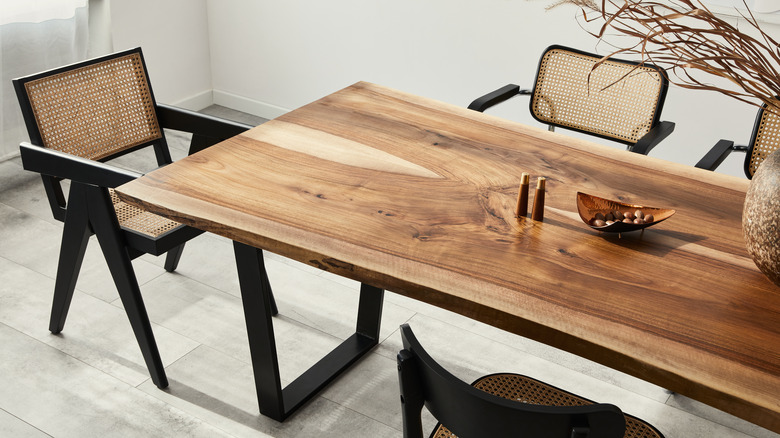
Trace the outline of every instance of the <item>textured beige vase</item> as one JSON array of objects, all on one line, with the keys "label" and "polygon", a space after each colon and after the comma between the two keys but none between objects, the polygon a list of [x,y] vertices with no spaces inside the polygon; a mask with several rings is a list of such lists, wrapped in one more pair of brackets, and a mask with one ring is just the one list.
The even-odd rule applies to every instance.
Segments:
[{"label": "textured beige vase", "polygon": [[742,221],[743,233],[747,249],[757,266],[771,281],[780,287],[780,153],[776,152],[770,155],[760,166],[754,175],[747,193],[743,210],[743,217]]}]

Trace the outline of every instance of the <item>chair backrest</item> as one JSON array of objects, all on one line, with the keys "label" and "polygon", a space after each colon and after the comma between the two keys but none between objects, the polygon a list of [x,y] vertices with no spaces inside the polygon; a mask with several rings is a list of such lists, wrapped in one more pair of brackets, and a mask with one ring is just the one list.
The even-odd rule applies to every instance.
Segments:
[{"label": "chair backrest", "polygon": [[780,116],[774,112],[767,109],[766,103],[758,112],[744,166],[744,170],[747,177],[751,179],[762,162],[773,152],[780,149]]},{"label": "chair backrest", "polygon": [[571,438],[576,437],[623,438],[625,430],[625,418],[620,409],[613,405],[597,404],[582,406],[542,406],[511,400],[493,395],[467,384],[451,374],[430,357],[417,340],[409,326],[405,324],[400,327],[404,348],[398,355],[398,365],[405,438],[422,437],[420,413],[423,404],[439,421],[460,438],[483,437]]},{"label": "chair backrest", "polygon": [[[154,146],[158,164],[162,165],[171,162],[170,153],[157,117],[156,104],[149,81],[141,49],[136,48],[15,79],[13,82],[30,139],[32,144],[56,150],[91,160],[104,161],[150,145]],[[58,179],[42,175],[48,198],[55,218],[63,220],[65,212],[65,201]]]},{"label": "chair backrest", "polygon": [[17,94],[32,143],[89,159],[102,160],[127,150],[159,140],[162,136],[155,110],[155,103],[140,48],[138,48],[63,67],[14,80]]},{"label": "chair backrest", "polygon": [[602,61],[603,56],[555,45],[548,48],[541,57],[530,103],[531,114],[540,122],[598,136],[630,145],[635,143],[658,123],[668,87],[668,79],[663,69],[650,65],[610,58]]}]

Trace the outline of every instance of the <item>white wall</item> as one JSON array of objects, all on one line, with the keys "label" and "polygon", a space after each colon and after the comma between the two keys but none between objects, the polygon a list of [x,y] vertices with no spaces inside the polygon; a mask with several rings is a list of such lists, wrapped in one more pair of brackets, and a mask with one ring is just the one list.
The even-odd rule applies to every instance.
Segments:
[{"label": "white wall", "polygon": [[214,87],[217,91],[244,97],[286,109],[292,109],[359,80],[366,80],[458,104],[466,104],[479,94],[511,81],[532,80],[541,50],[552,42],[576,45],[583,37],[578,32],[560,32],[561,22],[574,27],[573,10],[562,10],[547,14],[543,10],[544,1],[531,3],[521,0],[289,0],[282,2],[267,0],[208,0]]},{"label": "white wall", "polygon": [[[111,0],[115,50],[142,44],[158,100],[199,109],[212,102],[224,105],[270,119],[360,80],[375,82],[401,90],[464,106],[476,97],[510,82],[530,87],[541,51],[550,44],[562,44],[607,54],[608,47],[600,46],[575,22],[576,8],[562,7],[546,13],[544,7],[553,0],[129,0]],[[693,166],[720,137],[747,143],[757,109],[713,93],[671,88],[662,119],[676,121],[676,131],[650,155]],[[494,114],[538,126],[528,113],[527,100],[517,98],[490,111]],[[718,171],[742,177],[743,154],[733,154]],[[780,26],[767,24],[765,28],[780,37]]]},{"label": "white wall", "polygon": [[110,0],[113,42],[113,49],[117,51],[138,46],[142,47],[147,67],[156,98],[159,102],[173,104],[197,110],[204,108],[212,103],[212,89],[211,62],[209,52],[208,23],[206,0]]},{"label": "white wall", "polygon": [[[417,94],[464,106],[477,96],[510,82],[530,87],[541,51],[550,44],[564,44],[587,50],[597,50],[596,41],[576,24],[574,7],[561,7],[549,12],[543,9],[550,1],[503,0],[207,0],[215,102],[267,117],[275,117],[285,110],[293,109],[359,80],[371,81]],[[670,90],[662,118],[677,122],[676,132],[652,152],[653,156],[692,165],[721,137],[748,142],[756,109],[713,93],[675,89]],[[537,124],[528,116],[527,102],[517,98],[492,113],[530,124]],[[742,175],[743,155],[734,154],[719,169],[726,174]],[[767,25],[776,34],[780,34],[777,26]],[[608,53],[608,48],[600,47],[600,53]]]}]

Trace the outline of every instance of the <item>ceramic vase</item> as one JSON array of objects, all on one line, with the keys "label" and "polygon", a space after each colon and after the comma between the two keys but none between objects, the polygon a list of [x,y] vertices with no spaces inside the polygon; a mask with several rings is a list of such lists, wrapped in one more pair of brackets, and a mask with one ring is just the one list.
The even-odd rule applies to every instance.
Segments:
[{"label": "ceramic vase", "polygon": [[742,220],[743,234],[747,249],[757,266],[771,281],[780,287],[780,153],[774,152],[762,162],[754,175],[749,187],[744,204]]}]

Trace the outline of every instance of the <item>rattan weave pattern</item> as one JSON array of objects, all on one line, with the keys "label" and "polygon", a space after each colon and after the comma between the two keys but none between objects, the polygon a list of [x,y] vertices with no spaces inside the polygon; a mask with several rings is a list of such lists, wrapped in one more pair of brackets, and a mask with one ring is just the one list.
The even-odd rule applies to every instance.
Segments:
[{"label": "rattan weave pattern", "polygon": [[113,189],[109,189],[109,191],[114,208],[116,212],[118,221],[121,227],[130,229],[154,238],[155,238],[182,225],[178,223],[128,204],[121,201],[115,193]]},{"label": "rattan weave pattern", "polygon": [[[489,393],[508,399],[531,404],[551,406],[580,406],[592,404],[592,402],[562,390],[528,377],[516,374],[495,374],[486,376],[476,381],[472,386]],[[631,416],[626,415],[626,430],[624,438],[662,438],[659,434],[645,423]],[[439,425],[431,435],[431,438],[457,438],[443,425]]]},{"label": "rattan weave pattern", "polygon": [[769,110],[765,108],[761,118],[752,151],[748,168],[751,176],[753,176],[762,162],[773,152],[780,149],[780,117]]},{"label": "rattan weave pattern", "polygon": [[150,90],[139,52],[31,81],[25,85],[43,142],[43,146],[86,158],[100,160],[121,151],[161,138],[161,132],[157,119]]},{"label": "rattan weave pattern", "polygon": [[557,48],[546,52],[541,60],[531,107],[535,116],[543,122],[581,130],[627,142],[635,143],[651,129],[658,106],[658,100],[663,88],[663,76],[653,68],[611,61],[606,61],[592,71],[599,58]]}]

